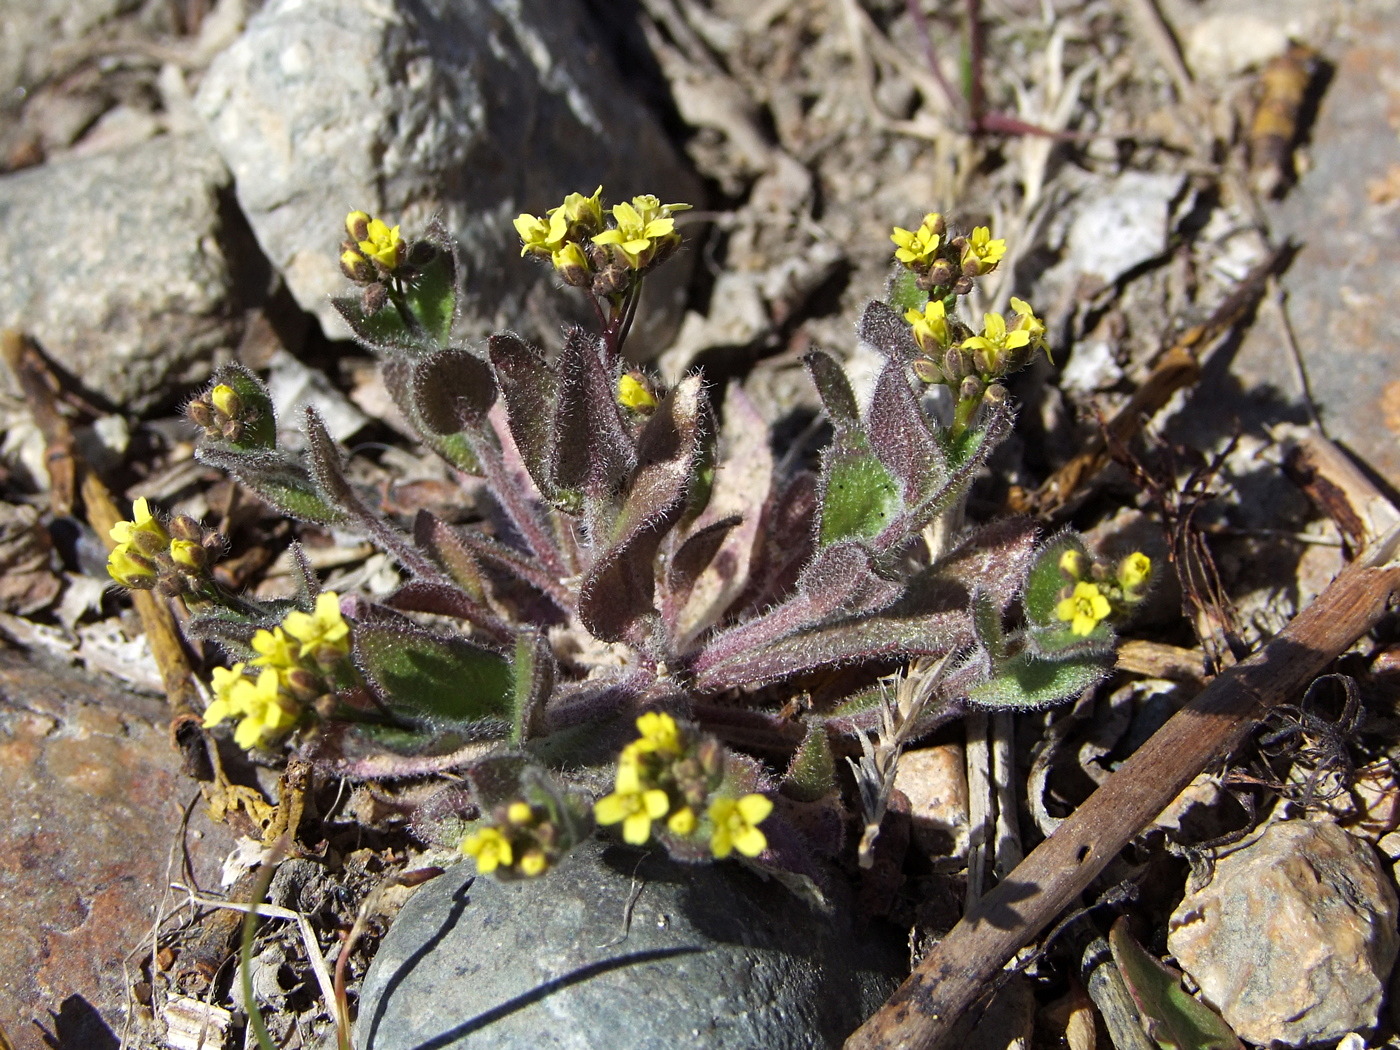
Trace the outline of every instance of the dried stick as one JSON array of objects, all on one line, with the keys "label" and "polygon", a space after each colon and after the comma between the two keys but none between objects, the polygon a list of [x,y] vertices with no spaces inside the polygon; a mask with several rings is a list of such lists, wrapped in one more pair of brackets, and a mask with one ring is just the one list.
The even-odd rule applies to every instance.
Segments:
[{"label": "dried stick", "polygon": [[944,1045],[958,1020],[977,1003],[1006,962],[1074,901],[1110,860],[1202,770],[1238,745],[1267,710],[1296,696],[1318,673],[1378,621],[1400,589],[1400,566],[1369,567],[1393,557],[1394,538],[1371,557],[1344,569],[1323,593],[1262,650],[1223,673],[1166,724],[969,913],[921,963],[887,1003],[846,1041],[846,1050],[931,1050]]}]

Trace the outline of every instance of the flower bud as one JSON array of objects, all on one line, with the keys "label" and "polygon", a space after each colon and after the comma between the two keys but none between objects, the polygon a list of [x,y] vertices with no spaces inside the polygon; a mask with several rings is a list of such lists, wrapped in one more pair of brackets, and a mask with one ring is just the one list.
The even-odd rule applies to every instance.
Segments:
[{"label": "flower bud", "polygon": [[208,560],[208,555],[206,551],[199,543],[184,539],[173,539],[170,545],[169,552],[171,560],[177,567],[197,575],[203,574],[207,568]]},{"label": "flower bud", "polygon": [[943,376],[937,364],[933,361],[925,357],[919,357],[914,359],[911,366],[917,378],[925,384],[934,384],[942,381]]},{"label": "flower bud", "polygon": [[952,284],[959,275],[952,263],[945,259],[940,258],[934,261],[927,272],[926,279],[930,287],[946,287]]},{"label": "flower bud", "polygon": [[966,276],[960,276],[954,283],[952,287],[953,294],[963,296],[969,294],[973,286],[972,278]]},{"label": "flower bud", "polygon": [[364,288],[361,299],[362,309],[366,316],[373,316],[385,307],[388,301],[388,295],[387,288],[381,283],[375,282],[369,284]]},{"label": "flower bud", "polygon": [[345,250],[340,256],[340,266],[343,274],[352,281],[362,284],[376,280],[376,270],[365,256],[355,250]]},{"label": "flower bud", "polygon": [[369,224],[372,218],[365,212],[356,210],[349,213],[345,221],[345,228],[351,239],[358,242],[367,239]]},{"label": "flower bud", "polygon": [[207,401],[197,398],[187,404],[185,410],[186,417],[196,426],[205,430],[215,429],[215,418],[211,404]]},{"label": "flower bud", "polygon": [[959,388],[959,399],[970,401],[980,398],[984,391],[982,382],[976,375],[968,375],[962,381]]}]

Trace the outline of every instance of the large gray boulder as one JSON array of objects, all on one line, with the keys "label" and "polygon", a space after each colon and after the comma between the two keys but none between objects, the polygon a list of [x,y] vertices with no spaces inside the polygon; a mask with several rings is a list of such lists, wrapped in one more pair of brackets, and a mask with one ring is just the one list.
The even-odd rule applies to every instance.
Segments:
[{"label": "large gray boulder", "polygon": [[0,282],[0,325],[26,331],[92,392],[136,411],[170,396],[181,385],[203,379],[219,351],[235,347],[243,327],[240,280],[227,258],[240,258],[236,243],[241,223],[225,223],[220,198],[229,185],[229,173],[203,134],[162,136],[132,146],[0,176],[0,258],[6,260],[6,278]]},{"label": "large gray boulder", "polygon": [[[347,334],[327,299],[347,289],[336,263],[344,216],[353,207],[420,231],[431,214],[441,214],[463,250],[464,330],[469,336],[508,326],[534,334],[556,333],[561,309],[579,310],[578,294],[562,295],[552,274],[520,258],[512,221],[522,210],[540,214],[572,191],[588,193],[602,183],[611,202],[649,191],[668,201],[696,202],[700,189],[651,116],[621,82],[577,0],[272,0],[250,21],[242,38],[213,62],[195,101],[236,180],[237,197],[264,251],[301,305],[318,316],[329,335]],[[653,314],[679,318],[679,310],[659,303]],[[670,297],[682,266],[673,265]]]},{"label": "large gray boulder", "polygon": [[408,901],[381,945],[363,986],[355,1035],[357,1050],[403,1050],[430,1045],[438,1050],[576,1050],[705,1047],[709,1050],[800,1050],[839,1045],[896,987],[903,960],[898,947],[872,933],[858,938],[849,928],[846,908],[825,919],[775,883],[765,883],[732,863],[680,866],[660,854],[589,841],[543,878],[510,883],[472,875],[472,865],[461,865],[427,885]]}]

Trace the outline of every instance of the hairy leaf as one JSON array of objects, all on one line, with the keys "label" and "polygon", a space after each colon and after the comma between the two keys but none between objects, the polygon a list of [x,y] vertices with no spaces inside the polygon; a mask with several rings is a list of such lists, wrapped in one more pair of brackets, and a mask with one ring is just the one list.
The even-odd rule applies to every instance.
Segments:
[{"label": "hairy leaf", "polygon": [[384,599],[384,604],[396,610],[430,613],[465,620],[498,643],[509,643],[515,635],[511,628],[486,606],[457,587],[445,582],[419,579],[409,581]]},{"label": "hairy leaf", "polygon": [[[899,313],[890,305],[877,301],[869,301],[857,326],[858,337],[883,355],[901,364],[906,364],[920,352],[913,338],[910,324],[903,319],[902,311],[911,307],[921,307],[928,301],[928,295],[914,288],[912,294],[898,304]],[[908,273],[901,268],[899,272]]]},{"label": "hairy leaf", "polygon": [[664,398],[640,435],[638,446],[638,465],[626,491],[622,507],[610,527],[607,544],[583,580],[578,606],[579,618],[594,636],[606,641],[626,641],[642,647],[647,642],[656,612],[653,606],[655,575],[654,559],[662,540],[684,511],[689,482],[702,437],[704,391],[699,375],[687,378]]},{"label": "hairy leaf", "polygon": [[835,762],[826,730],[819,721],[808,722],[806,737],[794,754],[780,787],[785,795],[802,802],[814,802],[831,795],[838,790]]},{"label": "hairy leaf", "polygon": [[543,733],[545,705],[553,691],[557,670],[554,654],[544,633],[538,630],[527,630],[520,633],[516,639],[511,670],[514,682],[511,742],[518,746]]},{"label": "hairy leaf", "polygon": [[857,401],[844,371],[832,356],[820,350],[811,350],[803,358],[829,418],[837,431],[859,429],[860,423]]},{"label": "hairy leaf", "polygon": [[1026,651],[997,663],[990,679],[971,688],[968,693],[969,701],[979,707],[994,709],[1013,709],[1024,710],[1045,708],[1078,696],[1106,676],[1109,662],[1098,654],[1059,659],[1040,658]]},{"label": "hairy leaf", "polygon": [[864,436],[854,430],[838,434],[823,456],[820,486],[821,499],[818,540],[822,547],[846,539],[871,539],[884,533],[900,516],[903,505],[898,481],[871,451]]},{"label": "hairy leaf", "polygon": [[465,430],[481,428],[496,397],[496,385],[490,367],[483,361],[465,349],[451,349],[436,352],[413,364],[410,381],[413,401],[417,416],[427,430],[438,435],[451,435]]},{"label": "hairy leaf", "polygon": [[1063,530],[1047,540],[1037,552],[1035,560],[1029,572],[1023,602],[1028,622],[1045,627],[1063,627],[1064,623],[1054,614],[1065,587],[1074,583],[1059,567],[1060,558],[1067,552],[1074,552],[1080,555],[1086,565],[1090,562],[1083,540],[1078,534],[1070,530]]},{"label": "hairy leaf", "polygon": [[635,463],[636,453],[614,391],[612,375],[604,364],[600,340],[576,326],[568,331],[558,363],[559,383],[551,434],[550,470],[553,483],[560,492],[579,492],[592,501],[609,500],[619,489]]},{"label": "hairy leaf", "polygon": [[905,504],[914,506],[935,492],[949,477],[942,450],[930,430],[926,414],[915,398],[905,377],[906,366],[899,357],[890,357],[878,378],[867,415],[866,430],[872,450],[889,471],[902,482]]},{"label": "hairy leaf", "polygon": [[[560,498],[554,487],[550,459],[553,429],[551,412],[558,397],[558,378],[539,352],[513,333],[503,332],[492,336],[488,342],[488,353],[505,402],[509,430],[531,479],[545,498],[557,503]],[[566,501],[566,507],[577,508],[577,501]]]},{"label": "hairy leaf", "polygon": [[305,468],[274,453],[242,453],[223,448],[202,445],[196,448],[196,458],[201,462],[231,475],[279,512],[296,520],[328,525],[342,525],[347,523],[347,517],[325,499]]},{"label": "hairy leaf", "polygon": [[394,709],[409,717],[426,719],[432,722],[469,723],[507,719],[511,712],[514,683],[509,664],[503,657],[458,637],[439,636],[404,623],[382,624],[361,621],[353,633],[353,654],[357,668]]},{"label": "hairy leaf", "polygon": [[212,443],[238,452],[271,451],[277,448],[277,423],[273,402],[264,385],[253,372],[236,363],[222,366],[215,371],[209,384],[209,388],[222,384],[233,389],[243,403],[245,415],[252,419],[244,428],[239,440],[226,442],[218,441]]}]

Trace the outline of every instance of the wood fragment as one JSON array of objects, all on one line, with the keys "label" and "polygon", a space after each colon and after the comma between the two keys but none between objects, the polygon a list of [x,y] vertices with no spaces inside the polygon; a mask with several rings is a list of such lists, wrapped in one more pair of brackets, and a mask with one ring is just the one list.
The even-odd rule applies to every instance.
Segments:
[{"label": "wood fragment", "polygon": [[1290,478],[1337,527],[1351,553],[1376,541],[1400,521],[1400,512],[1341,449],[1319,433],[1310,432],[1297,440],[1286,444],[1284,470]]},{"label": "wood fragment", "polygon": [[[846,1050],[929,1050],[945,1046],[956,1022],[973,1009],[1007,961],[1064,910],[1142,828],[1146,827],[1197,774],[1241,743],[1254,724],[1275,706],[1298,696],[1310,681],[1384,615],[1400,591],[1400,566],[1372,567],[1362,560],[1349,566],[1266,647],[1221,674],[1138,750],[999,885],[990,891],[924,959],[889,1001],[846,1041]],[[1393,541],[1367,561],[1393,558]]]},{"label": "wood fragment", "polygon": [[75,457],[75,444],[71,428],[58,407],[58,383],[38,348],[20,332],[6,328],[0,335],[0,356],[14,377],[34,421],[46,443],[45,465],[49,475],[50,510],[55,517],[66,517],[72,514],[75,501],[77,468]]}]

